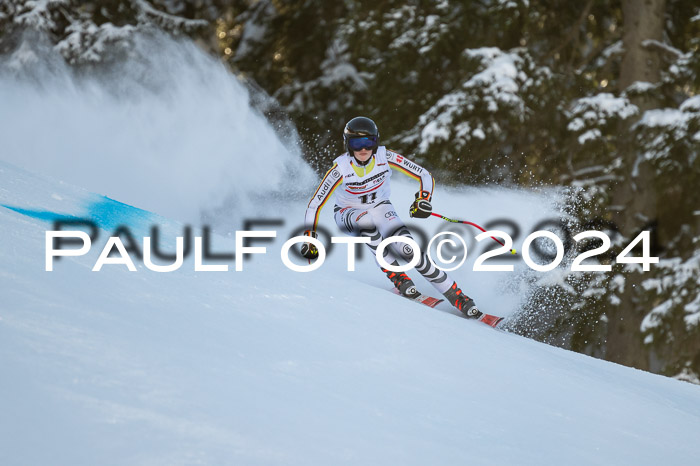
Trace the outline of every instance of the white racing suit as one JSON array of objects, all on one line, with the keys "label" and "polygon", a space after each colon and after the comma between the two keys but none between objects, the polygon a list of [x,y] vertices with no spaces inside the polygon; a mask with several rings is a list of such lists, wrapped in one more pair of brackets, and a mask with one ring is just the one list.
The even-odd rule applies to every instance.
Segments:
[{"label": "white racing suit", "polygon": [[[324,177],[309,203],[305,215],[305,229],[315,231],[320,211],[329,198],[336,192],[334,214],[335,222],[344,233],[354,236],[370,237],[369,247],[376,256],[376,249],[383,239],[393,236],[412,237],[389,200],[392,168],[420,181],[420,192],[427,193],[428,200],[432,195],[435,180],[428,171],[397,153],[380,146],[373,157],[366,166],[358,166],[353,156],[346,153],[335,159],[333,165]],[[429,261],[426,253],[422,252],[420,259],[415,268],[424,277],[443,295],[454,282],[445,272],[438,269]],[[398,264],[397,257],[408,263],[413,257],[413,250],[407,243],[396,242],[385,248],[383,256],[387,263],[394,265]]]}]

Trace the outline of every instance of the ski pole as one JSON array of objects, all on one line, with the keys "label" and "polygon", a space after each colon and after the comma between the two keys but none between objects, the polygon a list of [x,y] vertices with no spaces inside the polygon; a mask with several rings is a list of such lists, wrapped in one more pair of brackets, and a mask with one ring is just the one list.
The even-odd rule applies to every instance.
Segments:
[{"label": "ski pole", "polygon": [[[483,232],[487,232],[484,228],[479,225],[472,222],[452,219],[439,214],[433,212],[431,215],[452,223],[460,223],[472,226],[482,231]],[[506,246],[503,242],[493,236],[491,236],[492,239],[503,246]],[[516,249],[510,249],[511,254],[516,254]]]}]

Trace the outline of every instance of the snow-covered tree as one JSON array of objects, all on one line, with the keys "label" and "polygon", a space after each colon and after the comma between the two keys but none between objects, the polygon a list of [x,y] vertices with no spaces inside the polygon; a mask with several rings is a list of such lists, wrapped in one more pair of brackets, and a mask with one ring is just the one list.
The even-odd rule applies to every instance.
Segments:
[{"label": "snow-covered tree", "polygon": [[123,0],[100,2],[68,0],[8,0],[0,4],[0,53],[13,55],[10,67],[18,70],[32,62],[34,54],[32,44],[47,43],[62,55],[67,63],[78,66],[90,65],[118,58],[129,51],[134,33],[155,28],[173,33],[188,33],[208,27],[210,22],[200,19],[178,16],[184,9],[184,2],[171,1]]}]

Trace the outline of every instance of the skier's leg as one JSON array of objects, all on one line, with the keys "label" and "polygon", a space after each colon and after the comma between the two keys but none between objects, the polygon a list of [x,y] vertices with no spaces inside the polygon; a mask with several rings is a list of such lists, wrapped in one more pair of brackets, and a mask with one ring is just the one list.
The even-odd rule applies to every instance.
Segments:
[{"label": "skier's leg", "polygon": [[[367,210],[355,208],[342,208],[336,207],[334,218],[336,223],[343,233],[352,236],[358,236],[367,237],[371,240],[367,244],[376,259],[376,251],[383,238],[375,225],[372,217]],[[386,262],[393,265],[398,265],[398,261],[388,248],[384,249],[383,257]]]},{"label": "skier's leg", "polygon": [[455,307],[463,313],[469,318],[479,318],[482,314],[476,306],[473,300],[461,291],[456,282],[453,282],[449,289],[444,293],[443,293],[447,300]]},{"label": "skier's leg", "polygon": [[[392,204],[388,202],[372,209],[372,214],[380,234],[384,238],[395,236],[401,236],[413,239],[408,229],[396,213]],[[450,278],[447,273],[435,267],[433,263],[429,260],[426,252],[421,252],[420,260],[415,267],[420,274],[429,281],[438,292],[442,294],[448,291],[453,282]],[[398,242],[391,245],[394,252],[398,257],[409,263],[413,258],[414,251],[408,244]]]},{"label": "skier's leg", "polygon": [[[361,236],[368,237],[371,241],[366,245],[369,247],[376,259],[377,248],[383,239],[376,226],[373,217],[368,210],[353,208],[340,208],[336,206],[334,218],[339,228],[345,233],[352,236]],[[380,269],[384,272],[401,294],[408,297],[418,296],[418,293],[411,279],[404,273],[393,272],[383,268],[377,259]],[[395,256],[388,247],[383,250],[383,258],[385,262],[393,266],[398,266],[399,264]]]},{"label": "skier's leg", "polygon": [[[427,252],[423,251],[415,268],[437,291],[445,296],[451,304],[461,311],[468,317],[479,317],[481,313],[472,299],[465,295],[462,291],[446,272],[437,268],[428,258]],[[390,202],[386,201],[371,210],[374,222],[382,238],[386,238],[394,236],[403,236],[413,239],[408,229],[398,216]],[[407,262],[413,259],[413,250],[407,243],[391,243],[396,255]]]}]

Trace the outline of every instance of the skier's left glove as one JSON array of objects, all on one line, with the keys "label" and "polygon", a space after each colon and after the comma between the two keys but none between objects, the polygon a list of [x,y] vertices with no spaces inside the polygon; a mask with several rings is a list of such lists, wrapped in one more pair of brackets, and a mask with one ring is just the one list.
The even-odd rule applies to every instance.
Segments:
[{"label": "skier's left glove", "polygon": [[416,194],[416,199],[411,206],[409,212],[410,217],[415,218],[427,218],[431,216],[432,210],[432,206],[429,200],[430,198],[430,193],[426,191],[422,191],[417,193]]},{"label": "skier's left glove", "polygon": [[[318,250],[314,244],[306,242],[302,244],[301,248],[301,252],[302,256],[310,260],[318,258]],[[316,232],[311,230],[304,231],[304,236],[309,236],[315,238],[319,237]]]}]

